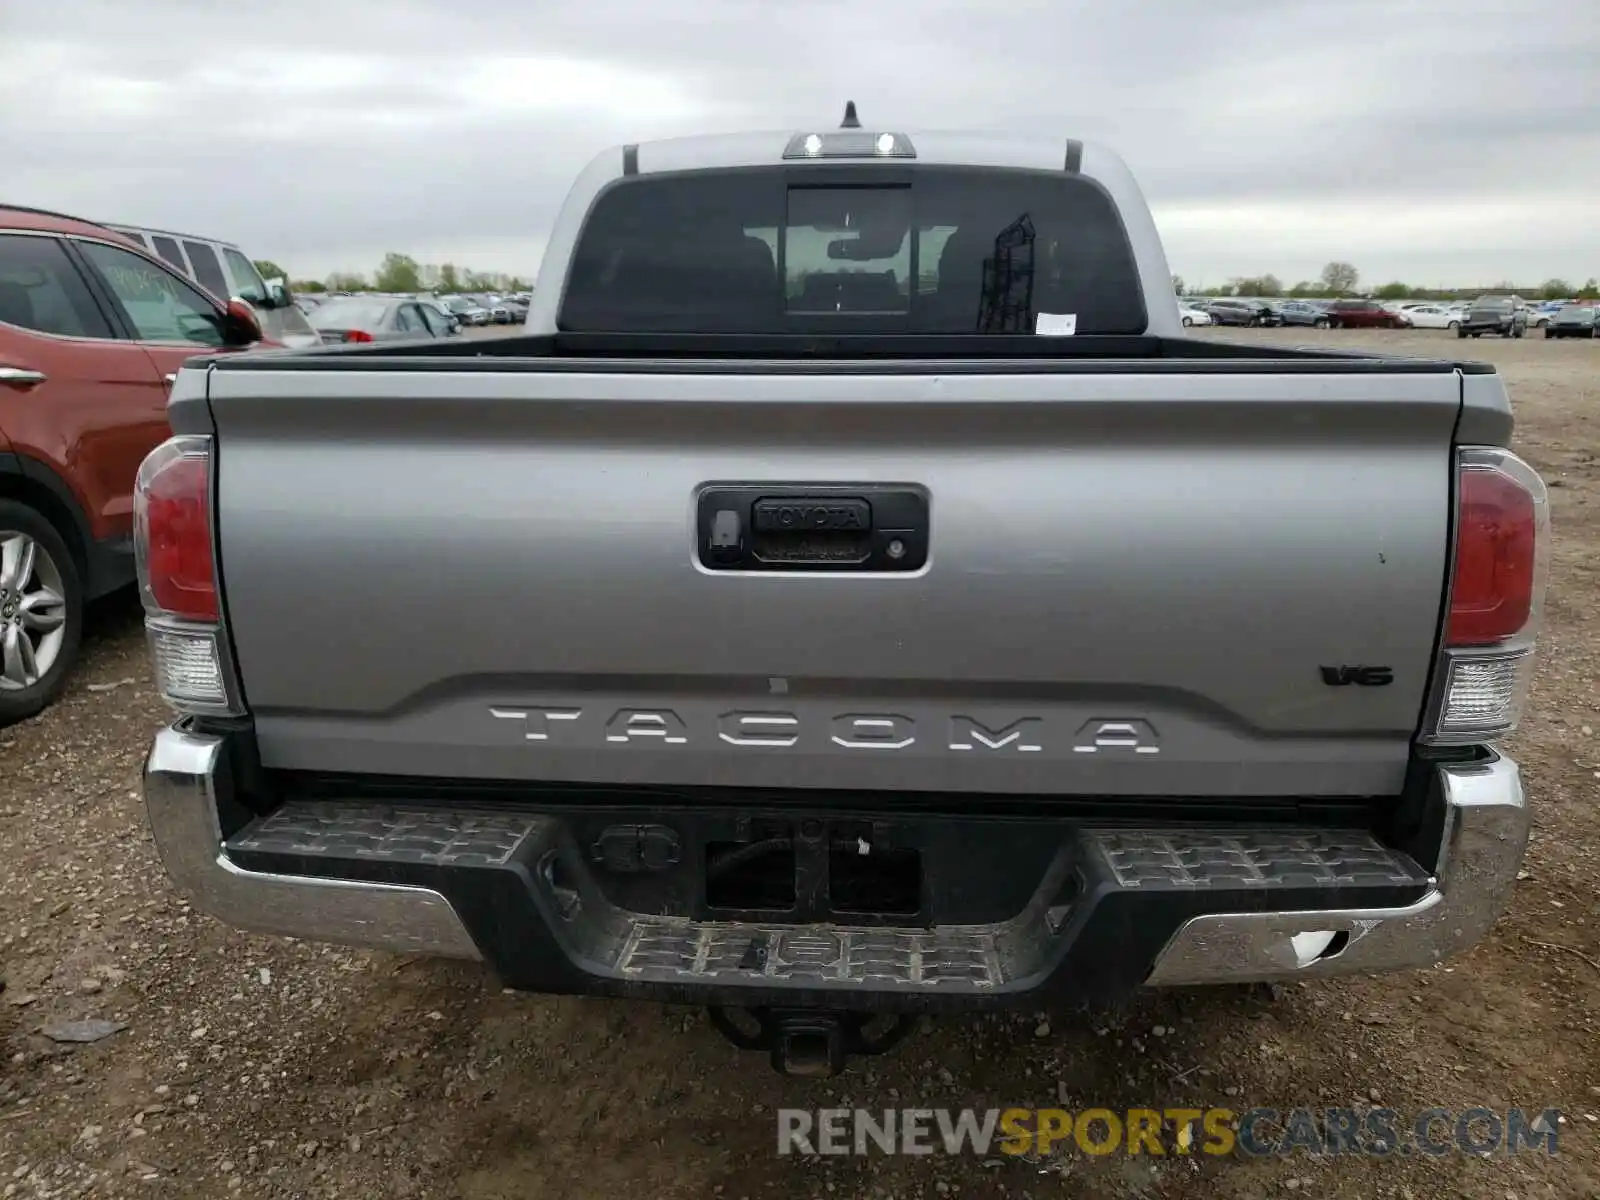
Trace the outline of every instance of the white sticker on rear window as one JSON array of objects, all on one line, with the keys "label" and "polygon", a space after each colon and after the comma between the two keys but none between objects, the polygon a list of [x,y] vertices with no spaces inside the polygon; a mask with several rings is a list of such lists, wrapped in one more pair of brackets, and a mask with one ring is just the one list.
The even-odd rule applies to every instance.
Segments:
[{"label": "white sticker on rear window", "polygon": [[1036,335],[1053,336],[1074,336],[1076,331],[1076,314],[1056,314],[1040,312],[1036,317]]}]

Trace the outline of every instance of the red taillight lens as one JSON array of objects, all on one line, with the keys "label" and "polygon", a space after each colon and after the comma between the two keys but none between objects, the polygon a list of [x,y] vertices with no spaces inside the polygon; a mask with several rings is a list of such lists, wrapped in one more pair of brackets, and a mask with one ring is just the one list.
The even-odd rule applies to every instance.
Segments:
[{"label": "red taillight lens", "polygon": [[181,436],[163,443],[145,459],[139,470],[134,493],[135,547],[143,598],[147,610],[197,621],[217,621],[219,613],[209,510],[210,442],[205,437]]},{"label": "red taillight lens", "polygon": [[1516,636],[1530,626],[1543,584],[1541,541],[1546,519],[1546,497],[1538,477],[1520,460],[1504,451],[1463,450],[1458,477],[1458,512],[1453,574],[1445,642],[1451,647],[1491,645]]},{"label": "red taillight lens", "polygon": [[343,340],[346,343],[370,343],[374,341],[373,335],[363,330],[351,330],[344,333]]}]

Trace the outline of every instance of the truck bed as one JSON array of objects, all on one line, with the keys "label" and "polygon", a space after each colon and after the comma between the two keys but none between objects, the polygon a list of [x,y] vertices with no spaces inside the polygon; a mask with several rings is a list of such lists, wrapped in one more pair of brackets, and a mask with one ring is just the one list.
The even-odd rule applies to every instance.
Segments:
[{"label": "truck bed", "polygon": [[[305,771],[603,784],[1143,797],[1395,795],[1401,788],[1437,642],[1450,533],[1451,448],[1470,365],[1163,338],[663,338],[559,335],[217,360],[205,396],[175,401],[174,428],[216,428],[222,593],[264,767]],[[848,496],[885,486],[926,500],[926,562],[911,571],[712,570],[697,551],[697,503],[708,487]]]}]

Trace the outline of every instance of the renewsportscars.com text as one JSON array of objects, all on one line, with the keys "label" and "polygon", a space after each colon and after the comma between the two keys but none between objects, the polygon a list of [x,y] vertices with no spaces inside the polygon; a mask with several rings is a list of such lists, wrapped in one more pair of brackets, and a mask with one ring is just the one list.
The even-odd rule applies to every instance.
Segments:
[{"label": "renewsportscars.com text", "polygon": [[1015,1109],[780,1109],[777,1113],[778,1153],[816,1155],[927,1154],[1033,1157],[1078,1153],[1093,1155],[1283,1155],[1440,1156],[1455,1153],[1483,1156],[1531,1151],[1556,1154],[1560,1111],[1425,1108],[1409,1115],[1390,1108],[1256,1108],[1237,1110],[1223,1108]]}]

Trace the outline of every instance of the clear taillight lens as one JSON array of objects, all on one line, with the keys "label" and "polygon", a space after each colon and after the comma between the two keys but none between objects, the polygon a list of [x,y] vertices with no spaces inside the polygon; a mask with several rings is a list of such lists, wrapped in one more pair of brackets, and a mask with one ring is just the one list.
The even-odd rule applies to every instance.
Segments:
[{"label": "clear taillight lens", "polygon": [[229,684],[229,674],[225,669],[226,658],[217,630],[163,623],[158,617],[147,620],[147,636],[154,663],[157,689],[164,698],[181,711],[225,714],[237,712]]},{"label": "clear taillight lens", "polygon": [[1531,647],[1500,654],[1470,656],[1447,654],[1438,686],[1441,690],[1441,704],[1431,740],[1437,744],[1455,742],[1474,742],[1507,735],[1519,724],[1532,675],[1533,651]]}]

